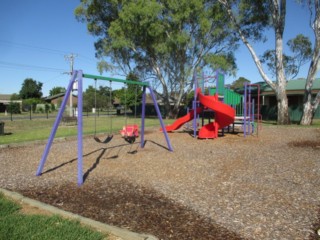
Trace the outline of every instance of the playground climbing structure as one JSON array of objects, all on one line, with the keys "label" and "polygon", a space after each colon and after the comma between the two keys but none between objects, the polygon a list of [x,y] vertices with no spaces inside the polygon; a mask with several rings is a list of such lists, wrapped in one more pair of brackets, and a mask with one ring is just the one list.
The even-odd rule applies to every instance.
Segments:
[{"label": "playground climbing structure", "polygon": [[[166,130],[170,132],[178,129],[186,123],[193,120],[192,128],[193,132],[193,136],[202,139],[217,138],[219,130],[222,130],[222,133],[231,129],[234,133],[235,128],[239,126],[244,133],[244,137],[255,132],[258,134],[258,129],[260,129],[261,120],[261,116],[259,112],[260,108],[259,97],[260,99],[260,92],[259,85],[246,83],[244,86],[243,95],[237,93],[232,90],[225,87],[224,76],[221,72],[217,71],[215,79],[215,87],[205,86],[205,80],[208,78],[202,74],[200,81],[195,73],[194,78],[194,87],[195,85],[194,97],[191,111],[188,110],[186,115],[176,120],[172,125],[166,126]],[[208,123],[204,125],[204,112],[210,111],[214,113],[214,121]],[[257,93],[257,103],[251,95],[253,89],[255,89]],[[202,125],[199,130],[199,116],[202,115]],[[208,91],[209,95],[203,93]],[[257,125],[254,124],[256,120]]]}]

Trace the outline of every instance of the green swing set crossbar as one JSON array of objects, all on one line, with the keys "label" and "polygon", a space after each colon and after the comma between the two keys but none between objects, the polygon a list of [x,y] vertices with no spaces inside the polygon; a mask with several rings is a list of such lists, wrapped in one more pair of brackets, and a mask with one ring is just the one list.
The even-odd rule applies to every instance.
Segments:
[{"label": "green swing set crossbar", "polygon": [[133,84],[142,86],[146,86],[149,87],[149,83],[145,82],[142,82],[130,80],[126,80],[114,78],[107,77],[94,75],[87,74],[83,74],[84,79],[85,78],[94,79],[104,80],[106,81],[119,82],[129,84]]}]

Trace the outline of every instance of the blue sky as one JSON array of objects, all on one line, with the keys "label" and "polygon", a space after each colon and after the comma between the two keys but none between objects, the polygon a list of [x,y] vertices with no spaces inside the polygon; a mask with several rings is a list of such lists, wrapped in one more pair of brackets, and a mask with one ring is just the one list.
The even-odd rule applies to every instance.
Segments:
[{"label": "blue sky", "polygon": [[[43,83],[43,95],[48,95],[50,89],[56,86],[67,86],[69,79],[69,75],[63,73],[69,71],[69,63],[64,56],[72,53],[77,54],[74,65],[75,69],[81,69],[86,73],[99,75],[96,66],[95,52],[94,45],[95,38],[88,34],[85,24],[78,22],[74,16],[74,10],[79,4],[80,0],[1,0],[0,17],[0,71],[1,75],[0,82],[0,94],[5,94],[18,93],[25,78],[30,78]],[[287,11],[286,28],[284,35],[285,41],[301,33],[309,37],[313,41],[313,34],[308,24],[308,11],[306,7],[297,6],[292,0],[287,2],[288,6]],[[241,46],[235,54],[237,58],[238,71],[236,77],[227,77],[226,82],[230,83],[234,80],[240,77],[244,77],[254,82],[260,81],[261,78],[247,49],[240,43]],[[259,56],[267,49],[274,48],[274,42],[272,32],[268,33],[270,39],[267,43],[254,45]],[[301,70],[298,77],[306,77],[308,67],[308,63]],[[84,88],[93,84],[91,80],[86,80]],[[110,74],[104,74],[110,76]]]}]

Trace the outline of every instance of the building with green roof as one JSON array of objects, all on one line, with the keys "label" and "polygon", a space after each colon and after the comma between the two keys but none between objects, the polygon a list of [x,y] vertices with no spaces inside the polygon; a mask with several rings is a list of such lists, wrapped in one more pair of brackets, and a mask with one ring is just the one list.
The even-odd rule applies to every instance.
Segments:
[{"label": "building with green roof", "polygon": [[[293,121],[299,121],[302,115],[303,107],[303,101],[304,93],[305,89],[306,79],[300,78],[296,80],[291,80],[287,82],[286,91],[288,99],[289,110],[290,120]],[[259,85],[260,85],[261,107],[261,111],[263,119],[272,119],[276,118],[276,114],[277,102],[274,91],[264,82],[260,82]],[[312,90],[313,97],[320,91],[320,78],[317,78],[314,82]],[[314,118],[320,118],[320,109],[319,106],[316,112]]]}]

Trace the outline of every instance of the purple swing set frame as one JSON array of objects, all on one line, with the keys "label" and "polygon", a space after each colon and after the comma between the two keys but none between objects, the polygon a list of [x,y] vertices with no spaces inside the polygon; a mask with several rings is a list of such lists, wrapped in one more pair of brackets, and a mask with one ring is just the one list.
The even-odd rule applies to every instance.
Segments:
[{"label": "purple swing set frame", "polygon": [[155,107],[160,124],[165,137],[168,148],[169,151],[173,151],[160,111],[157,103],[155,95],[152,88],[145,82],[137,82],[135,81],[118,79],[99,76],[83,74],[82,70],[73,71],[70,81],[63,100],[49,137],[37,170],[36,174],[37,176],[41,175],[48,155],[54,139],[55,135],[63,114],[65,108],[67,103],[68,97],[72,91],[73,85],[76,81],[78,84],[78,110],[77,119],[78,123],[77,130],[78,163],[77,161],[78,173],[78,186],[82,185],[84,181],[83,176],[83,122],[82,118],[83,108],[83,95],[82,90],[83,82],[83,78],[87,78],[118,82],[133,84],[135,84],[143,86],[142,104],[141,125],[141,130],[140,128],[141,138],[140,147],[144,148],[145,141],[144,139],[145,117],[146,95],[146,89],[148,88]]}]

